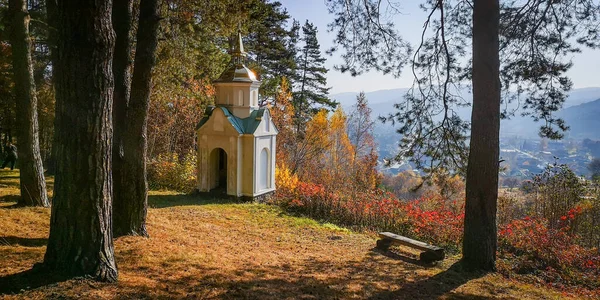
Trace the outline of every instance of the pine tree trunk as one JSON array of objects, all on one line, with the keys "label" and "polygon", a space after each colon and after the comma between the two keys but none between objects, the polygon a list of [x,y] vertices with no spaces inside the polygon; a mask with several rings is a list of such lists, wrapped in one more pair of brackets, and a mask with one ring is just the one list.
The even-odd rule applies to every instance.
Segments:
[{"label": "pine tree trunk", "polygon": [[115,216],[115,235],[138,235],[147,236],[146,225],[148,187],[146,178],[147,126],[147,120],[151,89],[151,80],[152,70],[155,64],[155,54],[158,42],[157,35],[159,22],[158,9],[158,0],[142,0],[140,4],[140,11],[136,50],[130,100],[127,109],[126,120],[122,137],[123,143],[123,156],[120,177],[120,192],[115,194],[114,212]]},{"label": "pine tree trunk", "polygon": [[29,35],[29,23],[30,19],[25,0],[10,0],[9,9],[13,17],[11,40],[16,102],[17,135],[18,141],[21,196],[18,203],[24,206],[39,206],[48,207],[49,205],[39,145],[39,138],[36,91],[33,73],[33,65],[31,55],[31,43]]},{"label": "pine tree trunk", "polygon": [[57,60],[55,77],[56,101],[55,139],[56,175],[48,244],[44,262],[49,269],[73,276],[90,276],[102,281],[116,281],[118,275],[114,257],[112,229],[112,186],[111,169],[113,76],[112,71],[112,58],[115,39],[111,19],[112,2],[108,0],[84,0],[76,2],[61,0],[57,2]]},{"label": "pine tree trunk", "polygon": [[[50,52],[50,59],[52,67],[52,83],[54,87],[56,75],[55,77],[56,71],[57,59],[56,39],[57,33],[57,19],[57,0],[45,0],[46,12],[46,16],[48,27],[47,45],[48,45]],[[53,135],[52,140],[50,152],[50,156],[46,162],[47,166],[46,173],[50,175],[54,175],[55,171],[56,163],[54,154],[55,154],[54,148],[56,144],[56,134]]]},{"label": "pine tree trunk", "polygon": [[463,263],[467,269],[476,270],[494,270],[497,244],[496,210],[498,190],[499,154],[500,105],[499,56],[499,0],[475,0],[473,14],[473,100],[471,137],[466,180],[466,195],[463,248]]},{"label": "pine tree trunk", "polygon": [[115,236],[127,234],[129,232],[120,233],[123,228],[121,227],[122,212],[119,204],[123,201],[123,195],[128,192],[128,179],[125,174],[127,171],[124,163],[123,132],[125,129],[127,108],[130,95],[131,83],[131,58],[132,42],[130,37],[130,33],[132,22],[132,0],[115,1],[112,12],[113,26],[116,34],[114,58],[113,59],[113,71],[115,83],[113,102],[113,147],[112,151],[113,159],[113,216],[114,232]]}]

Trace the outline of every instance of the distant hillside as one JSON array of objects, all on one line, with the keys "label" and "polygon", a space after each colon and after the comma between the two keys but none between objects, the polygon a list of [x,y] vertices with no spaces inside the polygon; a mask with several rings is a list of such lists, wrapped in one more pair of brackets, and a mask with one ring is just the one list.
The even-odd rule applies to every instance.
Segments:
[{"label": "distant hillside", "polygon": [[570,128],[569,132],[567,133],[569,137],[580,139],[586,138],[595,139],[600,139],[600,99],[564,109],[558,113],[558,116],[563,117]]},{"label": "distant hillside", "polygon": [[[577,138],[600,138],[600,131],[596,130],[600,124],[600,87],[592,87],[572,90],[564,104],[564,108],[556,114],[564,118],[572,129],[567,133],[569,137]],[[398,89],[382,90],[366,93],[367,98],[373,111],[373,117],[381,116],[385,116],[395,111],[393,105],[401,101],[409,89]],[[518,116],[518,111],[516,116],[508,120],[503,120],[501,126],[501,135],[508,136],[518,135],[524,137],[537,137],[539,127],[543,124],[534,122],[530,117],[526,117]],[[347,112],[355,101],[357,93],[343,93],[330,96],[340,102]],[[459,115],[467,120],[470,116],[470,107],[459,109]],[[378,129],[384,131],[382,134],[387,134],[392,132],[388,126],[378,126]],[[469,90],[465,90],[462,94],[466,99],[470,98]]]}]

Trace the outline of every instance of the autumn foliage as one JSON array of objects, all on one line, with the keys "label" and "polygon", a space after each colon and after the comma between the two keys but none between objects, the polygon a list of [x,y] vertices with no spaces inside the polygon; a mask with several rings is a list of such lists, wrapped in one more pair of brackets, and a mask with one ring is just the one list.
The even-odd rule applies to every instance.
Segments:
[{"label": "autumn foliage", "polygon": [[[278,192],[272,201],[291,212],[361,230],[376,231],[390,231],[446,248],[451,253],[458,253],[462,242],[464,213],[464,183],[461,177],[441,171],[432,175],[426,184],[417,174],[400,173],[397,177],[385,177],[386,190],[374,185],[357,184],[358,180],[352,177],[364,173],[354,168],[366,167],[363,163],[366,156],[353,161],[354,145],[344,134],[344,113],[339,109],[333,113],[319,112],[306,126],[305,138],[311,138],[303,146],[311,158],[306,161],[289,159],[286,149],[277,167],[276,176]],[[529,195],[502,194],[499,201],[499,233],[498,270],[508,276],[528,276],[536,280],[560,287],[578,286],[593,290],[600,287],[600,255],[597,248],[590,246],[593,229],[596,225],[594,214],[598,209],[597,201],[583,196],[587,191],[566,167],[555,165],[536,177]],[[421,189],[413,189],[421,184]]]},{"label": "autumn foliage", "polygon": [[574,208],[561,218],[561,225],[558,229],[550,226],[548,220],[542,217],[527,217],[512,221],[499,229],[499,270],[506,274],[531,274],[536,275],[548,282],[560,285],[581,285],[595,289],[600,288],[600,256],[597,249],[588,248],[578,245],[576,241],[577,236],[571,233],[571,226],[575,222],[580,211],[580,208]]},{"label": "autumn foliage", "polygon": [[176,191],[189,192],[193,190],[196,185],[197,180],[196,179],[196,155],[192,150],[182,157],[180,157],[177,153],[165,154],[160,154],[152,160],[148,162],[148,183],[151,189],[162,189]]},{"label": "autumn foliage", "polygon": [[458,251],[462,238],[462,225],[464,217],[464,208],[462,203],[450,202],[439,195],[434,193],[430,193],[414,201],[405,201],[398,198],[391,193],[378,189],[355,191],[351,194],[333,190],[322,184],[308,183],[299,180],[287,170],[280,168],[275,175],[278,183],[278,192],[274,202],[293,212],[362,230],[389,231],[420,239]]}]

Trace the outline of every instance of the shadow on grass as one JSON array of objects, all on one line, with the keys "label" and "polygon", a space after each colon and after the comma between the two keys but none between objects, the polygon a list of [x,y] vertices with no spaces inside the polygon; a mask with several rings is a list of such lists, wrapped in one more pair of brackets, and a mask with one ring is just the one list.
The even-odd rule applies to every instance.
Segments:
[{"label": "shadow on grass", "polygon": [[18,189],[20,188],[20,184],[17,176],[17,180],[9,180],[11,181],[3,180],[7,178],[6,177],[2,177],[1,179],[0,177],[0,188],[13,188]]},{"label": "shadow on grass", "polygon": [[[352,260],[339,265],[332,264],[327,260],[323,261],[311,259],[305,260],[296,266],[278,265],[274,266],[254,265],[242,263],[234,270],[204,268],[201,264],[186,264],[186,272],[194,275],[174,276],[162,279],[159,285],[154,288],[135,286],[121,286],[118,299],[143,298],[165,298],[180,299],[202,297],[211,294],[210,298],[227,299],[348,299],[352,298],[369,299],[435,299],[441,296],[475,298],[464,294],[446,294],[480,275],[464,274],[460,268],[453,265],[450,269],[430,277],[415,274],[421,267],[410,264],[399,270],[390,264],[388,259],[370,251],[362,260]],[[175,273],[171,266],[164,266]],[[390,285],[395,287],[390,290]]]},{"label": "shadow on grass", "polygon": [[[399,289],[395,291],[382,291],[368,298],[371,299],[436,299],[443,296],[457,288],[467,283],[472,280],[485,276],[486,272],[466,272],[459,261],[447,269],[431,277],[418,281],[407,283]],[[478,299],[479,296],[462,294],[457,294],[452,297],[459,298]],[[484,296],[480,298],[486,299]]]},{"label": "shadow on grass", "polygon": [[35,247],[39,247],[46,246],[48,240],[45,238],[25,238],[13,236],[3,236],[5,237],[0,236],[0,245],[11,246]]},{"label": "shadow on grass", "polygon": [[[312,259],[303,260],[299,266],[287,265],[256,265],[242,262],[233,270],[208,268],[200,264],[193,263],[186,265],[185,272],[194,275],[172,276],[165,278],[161,278],[160,284],[154,288],[135,286],[122,286],[117,299],[125,299],[138,298],[142,299],[165,298],[175,299],[204,298],[227,299],[348,299],[357,297],[356,292],[350,286],[363,285],[365,290],[378,290],[376,282],[398,280],[403,281],[402,276],[397,274],[381,272],[373,272],[372,268],[378,265],[380,258],[372,260],[369,252],[364,260],[350,261],[338,266],[332,264],[327,260],[323,261]],[[174,266],[164,265],[163,268],[169,268],[172,273],[180,273],[173,269]],[[325,278],[322,274],[330,274]],[[153,269],[155,273],[160,269]]]},{"label": "shadow on grass", "polygon": [[228,195],[221,190],[204,193],[182,194],[168,195],[148,195],[148,205],[152,208],[164,208],[180,206],[190,206],[214,204],[224,204],[243,203],[244,201]]},{"label": "shadow on grass", "polygon": [[0,277],[0,295],[18,294],[28,290],[44,287],[51,286],[69,279],[67,277],[53,273],[44,268],[42,264],[36,264],[32,269],[9,275]]},{"label": "shadow on grass", "polygon": [[385,251],[382,250],[375,247],[371,249],[372,253],[376,253],[392,259],[398,260],[415,265],[421,267],[426,268],[435,267],[437,263],[432,263],[424,262],[418,259],[413,258],[403,253],[391,250]]},{"label": "shadow on grass", "polygon": [[20,195],[16,195],[12,194],[13,195],[8,195],[0,196],[0,202],[12,202],[17,203],[20,197]]},{"label": "shadow on grass", "polygon": [[[5,187],[10,187],[20,189],[20,172],[17,168],[13,171],[4,170],[0,169],[0,188]],[[46,186],[48,190],[52,190],[54,183],[54,179],[53,175],[45,174],[45,178]]]}]

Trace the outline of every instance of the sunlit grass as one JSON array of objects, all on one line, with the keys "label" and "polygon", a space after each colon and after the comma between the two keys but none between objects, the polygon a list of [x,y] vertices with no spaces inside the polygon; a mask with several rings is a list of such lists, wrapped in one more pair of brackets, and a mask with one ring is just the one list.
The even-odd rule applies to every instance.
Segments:
[{"label": "sunlit grass", "polygon": [[[494,274],[470,276],[449,268],[458,258],[452,257],[438,265],[426,266],[394,253],[383,254],[373,250],[376,236],[354,232],[329,223],[322,223],[312,219],[289,215],[277,207],[273,206],[163,191],[152,191],[149,198],[148,227],[150,238],[124,237],[115,240],[115,253],[120,275],[118,284],[103,284],[81,279],[75,279],[30,290],[17,291],[16,298],[123,298],[170,299],[174,298],[253,299],[395,299],[465,298],[556,299],[563,297],[558,291],[525,284]],[[0,284],[42,262],[48,233],[50,208],[13,208],[19,191],[17,187],[1,187],[0,197],[7,197],[0,204]],[[12,183],[18,173],[3,171],[0,175],[0,184]],[[403,249],[395,249],[396,253],[402,253]]]}]

